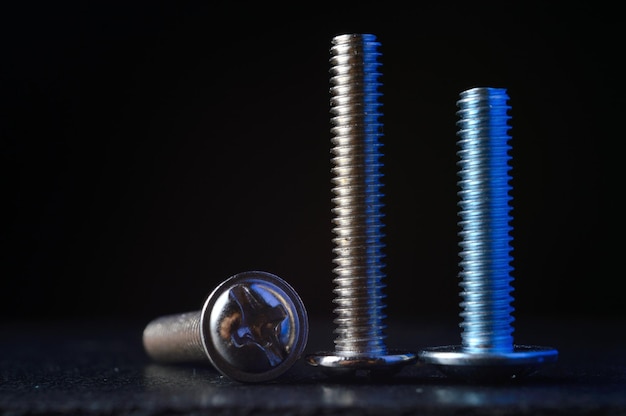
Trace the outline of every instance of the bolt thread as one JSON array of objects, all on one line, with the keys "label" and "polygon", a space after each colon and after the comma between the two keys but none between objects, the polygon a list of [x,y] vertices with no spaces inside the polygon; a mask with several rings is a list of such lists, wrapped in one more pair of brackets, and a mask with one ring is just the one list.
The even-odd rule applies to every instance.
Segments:
[{"label": "bolt thread", "polygon": [[145,328],[143,334],[143,342],[145,350],[150,357],[156,361],[168,363],[174,363],[208,361],[208,357],[203,346],[202,337],[200,326],[201,312],[199,311],[160,317],[150,322]]},{"label": "bolt thread", "polygon": [[505,89],[489,88],[475,88],[463,92],[458,102],[459,150],[457,154],[460,158],[459,164],[460,228],[461,265],[462,309],[462,347],[469,353],[507,353],[513,351],[512,282],[511,231],[509,169],[509,133],[508,96]]},{"label": "bolt thread", "polygon": [[334,219],[334,274],[336,314],[335,344],[337,353],[347,356],[371,356],[384,355],[387,351],[384,341],[384,334],[383,253],[382,195],[380,151],[381,123],[379,81],[379,43],[374,35],[349,34],[334,37],[331,49],[331,86],[332,158]]}]

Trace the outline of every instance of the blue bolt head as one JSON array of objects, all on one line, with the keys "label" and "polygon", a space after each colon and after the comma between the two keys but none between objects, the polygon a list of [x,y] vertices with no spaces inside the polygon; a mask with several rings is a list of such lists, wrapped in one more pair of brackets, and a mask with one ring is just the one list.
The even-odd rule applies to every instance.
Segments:
[{"label": "blue bolt head", "polygon": [[460,380],[480,382],[498,382],[515,380],[534,374],[544,365],[556,362],[558,357],[558,351],[550,347],[519,345],[514,345],[513,351],[508,353],[498,352],[480,353],[468,352],[461,346],[447,346],[426,348],[417,355],[422,362],[436,366],[439,371],[449,377]]}]

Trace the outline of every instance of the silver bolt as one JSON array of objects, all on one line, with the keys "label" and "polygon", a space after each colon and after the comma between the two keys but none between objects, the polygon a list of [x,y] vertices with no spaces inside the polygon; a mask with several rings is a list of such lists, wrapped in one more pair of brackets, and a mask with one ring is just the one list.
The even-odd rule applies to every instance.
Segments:
[{"label": "silver bolt", "polygon": [[308,336],[308,316],[302,301],[296,292],[287,282],[275,275],[260,271],[248,271],[230,277],[213,290],[206,300],[201,311],[191,312],[157,318],[147,325],[143,333],[144,349],[153,360],[164,363],[203,362],[209,361],[224,376],[240,382],[263,382],[277,378],[289,369],[301,355],[306,345]]},{"label": "silver bolt", "polygon": [[331,51],[331,103],[333,143],[334,205],[335,279],[336,328],[335,351],[308,355],[307,362],[311,365],[329,369],[336,374],[367,375],[373,372],[390,373],[417,359],[413,353],[387,351],[384,332],[383,255],[382,195],[380,149],[381,125],[379,68],[380,44],[373,34],[346,34],[333,37]]},{"label": "silver bolt", "polygon": [[556,361],[559,352],[549,347],[518,345],[513,344],[512,291],[511,263],[510,206],[509,164],[509,98],[506,90],[499,88],[474,88],[462,92],[457,103],[459,110],[459,172],[461,232],[461,260],[462,313],[462,344],[458,346],[446,346],[425,349],[418,354],[421,360],[438,366],[440,370],[450,376],[475,380],[497,380],[514,378],[530,374],[541,364]]}]

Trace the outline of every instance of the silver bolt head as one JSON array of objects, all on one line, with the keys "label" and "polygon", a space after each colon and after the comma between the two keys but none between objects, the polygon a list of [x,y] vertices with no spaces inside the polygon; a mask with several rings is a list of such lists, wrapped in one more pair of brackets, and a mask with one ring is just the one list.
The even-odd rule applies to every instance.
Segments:
[{"label": "silver bolt head", "polygon": [[332,376],[346,376],[351,377],[368,376],[372,375],[377,376],[390,376],[395,374],[405,366],[413,363],[417,361],[417,356],[413,353],[402,351],[390,351],[390,354],[369,356],[365,355],[340,355],[336,352],[319,352],[315,354],[307,355],[306,362],[310,365],[319,367],[328,374]]},{"label": "silver bolt head", "polygon": [[521,345],[514,345],[513,351],[509,353],[470,353],[466,351],[460,346],[447,346],[428,348],[419,352],[418,357],[422,362],[436,366],[440,372],[449,377],[461,380],[484,382],[497,382],[518,379],[533,374],[542,366],[557,361],[558,357],[558,351],[550,347]]},{"label": "silver bolt head", "polygon": [[308,337],[308,317],[304,304],[296,292],[286,281],[275,275],[260,271],[248,271],[233,276],[221,283],[208,297],[202,309],[200,326],[204,348],[213,366],[226,377],[239,382],[263,382],[277,378],[289,369],[303,353]]}]

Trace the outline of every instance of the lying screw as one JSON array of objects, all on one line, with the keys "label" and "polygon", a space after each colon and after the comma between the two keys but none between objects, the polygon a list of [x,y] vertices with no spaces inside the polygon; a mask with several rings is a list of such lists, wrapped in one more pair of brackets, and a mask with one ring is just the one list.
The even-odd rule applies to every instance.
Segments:
[{"label": "lying screw", "polygon": [[451,376],[476,380],[502,379],[513,378],[531,373],[541,364],[556,361],[558,352],[553,348],[513,344],[512,312],[511,261],[510,211],[509,156],[508,95],[506,89],[492,88],[474,88],[461,93],[459,102],[459,151],[461,211],[459,224],[462,228],[461,257],[463,298],[461,315],[462,341],[461,346],[448,346],[425,349],[419,353],[420,359],[438,366],[441,371]]},{"label": "lying screw", "polygon": [[373,34],[347,34],[334,37],[331,52],[331,95],[331,103],[333,143],[334,204],[335,262],[336,306],[335,351],[319,353],[307,356],[307,363],[329,369],[336,374],[368,375],[373,372],[388,373],[396,371],[400,366],[413,362],[416,358],[415,354],[400,352],[389,354],[384,342],[383,284],[382,223],[381,182],[379,140],[381,133],[379,91],[379,43]]},{"label": "lying screw", "polygon": [[299,296],[287,282],[275,275],[259,271],[250,271],[234,275],[220,284],[208,297],[201,311],[166,316],[155,319],[146,326],[143,333],[143,344],[148,355],[156,361],[167,363],[198,362],[209,360],[220,373],[236,381],[245,382],[262,382],[276,378],[288,370],[301,355],[307,343],[308,331],[308,319],[306,310]]}]

